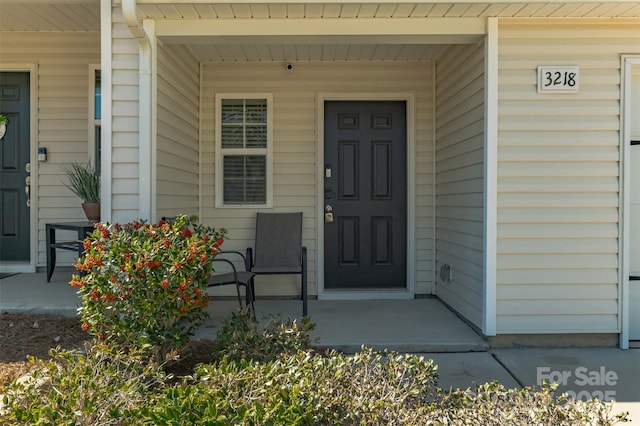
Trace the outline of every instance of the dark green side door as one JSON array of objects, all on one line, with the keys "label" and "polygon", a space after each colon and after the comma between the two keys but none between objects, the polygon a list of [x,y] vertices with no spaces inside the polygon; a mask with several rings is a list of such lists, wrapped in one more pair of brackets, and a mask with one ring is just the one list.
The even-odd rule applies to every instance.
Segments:
[{"label": "dark green side door", "polygon": [[6,133],[0,142],[0,261],[30,261],[30,219],[28,202],[29,196],[26,192],[28,172],[27,168],[30,161],[30,127],[29,106],[30,96],[29,73],[19,72],[0,72],[0,113],[8,118]]},{"label": "dark green side door", "polygon": [[325,209],[333,215],[333,221],[325,220],[324,229],[325,289],[363,289],[406,288],[407,171],[406,102],[392,101],[329,101],[325,103],[325,153],[324,199]]}]

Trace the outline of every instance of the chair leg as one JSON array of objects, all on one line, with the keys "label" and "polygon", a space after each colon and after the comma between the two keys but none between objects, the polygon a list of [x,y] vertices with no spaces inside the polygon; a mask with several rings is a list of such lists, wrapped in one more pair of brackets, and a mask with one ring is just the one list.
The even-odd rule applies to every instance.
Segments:
[{"label": "chair leg", "polygon": [[246,288],[246,299],[245,306],[249,306],[250,303],[252,309],[255,315],[254,297],[250,283],[247,283]]},{"label": "chair leg", "polygon": [[239,304],[240,309],[242,309],[242,303],[240,290],[240,286],[236,281],[236,287],[237,297]]},{"label": "chair leg", "polygon": [[249,282],[248,284],[250,287],[249,292],[250,290],[252,304],[254,302],[256,297],[255,294],[255,288],[254,281],[255,277],[252,277]]},{"label": "chair leg", "polygon": [[308,305],[307,301],[308,297],[307,292],[307,268],[306,270],[307,262],[307,254],[306,247],[302,247],[302,266],[301,264],[302,273],[301,281],[302,281],[301,285],[303,308],[303,316],[308,316]]},{"label": "chair leg", "polygon": [[303,316],[308,316],[308,306],[307,287],[307,283],[306,270],[304,270],[302,276],[302,292],[303,312]]}]

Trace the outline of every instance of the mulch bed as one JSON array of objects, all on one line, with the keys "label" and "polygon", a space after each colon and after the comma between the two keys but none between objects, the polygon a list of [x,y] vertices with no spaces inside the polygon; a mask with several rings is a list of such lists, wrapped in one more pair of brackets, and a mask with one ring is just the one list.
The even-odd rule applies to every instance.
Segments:
[{"label": "mulch bed", "polygon": [[[29,357],[48,359],[50,350],[57,347],[65,349],[82,349],[86,341],[90,339],[89,335],[81,330],[81,323],[79,319],[50,314],[10,313],[2,312],[0,316],[0,393],[6,384],[27,373],[35,368],[35,364],[29,362]],[[166,371],[177,376],[192,374],[194,366],[200,363],[206,363],[210,361],[214,342],[209,341],[192,341],[189,345],[189,351],[181,360],[166,367]]]}]

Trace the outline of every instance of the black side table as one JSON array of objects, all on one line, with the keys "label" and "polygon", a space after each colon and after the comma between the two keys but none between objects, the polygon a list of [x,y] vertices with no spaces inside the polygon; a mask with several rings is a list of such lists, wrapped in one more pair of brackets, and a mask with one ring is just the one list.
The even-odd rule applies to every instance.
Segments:
[{"label": "black side table", "polygon": [[[94,228],[94,224],[89,222],[66,222],[62,223],[46,223],[46,246],[47,282],[49,282],[55,268],[56,260],[56,249],[62,249],[66,250],[77,251],[79,258],[84,252],[83,241],[87,235],[92,232]],[[77,231],[77,240],[72,241],[56,242],[55,234],[57,229],[64,230]]]}]

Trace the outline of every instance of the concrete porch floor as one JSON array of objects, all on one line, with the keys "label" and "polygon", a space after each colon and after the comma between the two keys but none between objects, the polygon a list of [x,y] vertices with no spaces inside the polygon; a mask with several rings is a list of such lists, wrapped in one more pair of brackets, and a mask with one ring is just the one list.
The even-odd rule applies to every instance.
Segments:
[{"label": "concrete porch floor", "polygon": [[[362,345],[380,350],[385,349],[406,352],[460,352],[487,351],[489,347],[486,341],[436,298],[413,300],[309,301],[309,317],[316,325],[312,338],[316,347],[328,347],[351,353],[359,351]],[[0,280],[0,312],[21,312],[58,313],[72,317],[81,303],[75,289],[68,285],[71,273],[57,270],[48,284],[44,273],[18,274]],[[267,322],[274,314],[282,319],[300,319],[302,311],[302,302],[297,300],[269,299],[258,299],[255,304],[257,319]],[[236,300],[218,300],[214,299],[208,308],[210,319],[194,333],[197,339],[214,339],[221,328],[223,320],[239,307]]]}]

